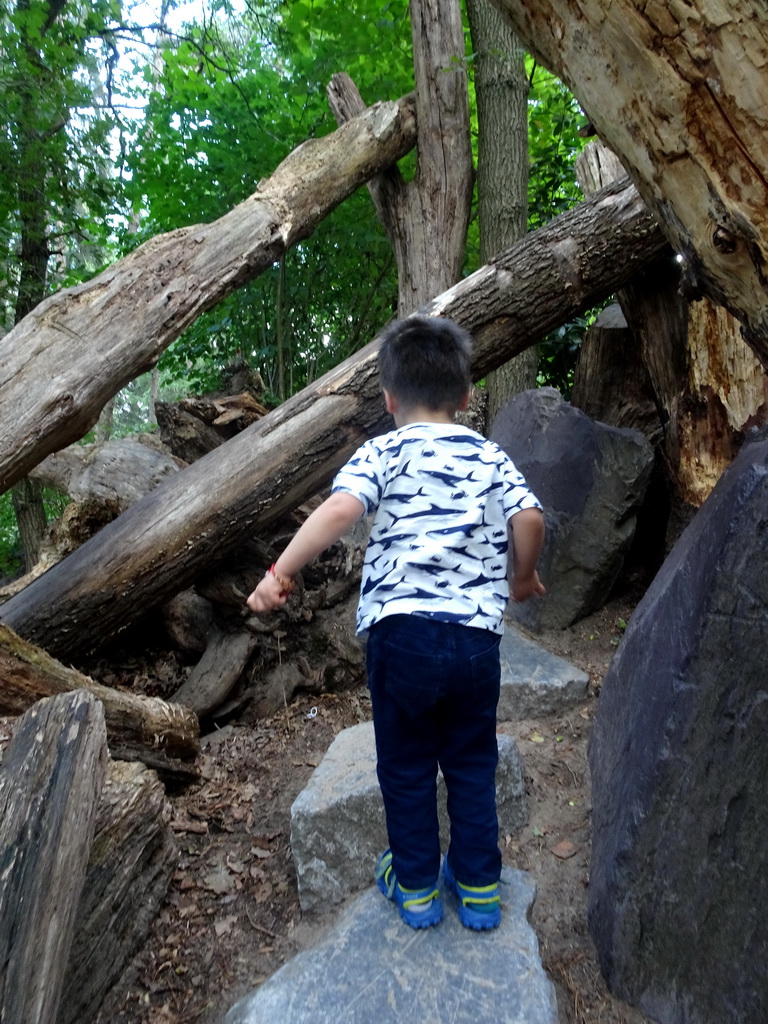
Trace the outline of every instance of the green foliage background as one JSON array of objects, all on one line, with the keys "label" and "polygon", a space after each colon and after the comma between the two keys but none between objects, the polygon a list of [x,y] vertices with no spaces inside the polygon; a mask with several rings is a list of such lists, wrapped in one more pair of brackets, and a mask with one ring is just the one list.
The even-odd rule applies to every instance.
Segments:
[{"label": "green foliage background", "polygon": [[[253,0],[237,15],[225,0],[210,2],[203,22],[160,32],[136,21],[147,10],[128,0],[65,5],[59,18],[46,27],[51,0],[0,0],[0,168],[5,186],[0,192],[0,316],[10,326],[19,268],[19,154],[32,131],[44,162],[49,242],[56,254],[49,265],[48,290],[81,281],[158,233],[219,217],[246,198],[302,140],[336,130],[324,90],[333,73],[344,70],[352,76],[366,102],[397,98],[414,88],[407,0]],[[226,366],[239,357],[260,373],[266,385],[265,402],[277,404],[366,343],[396,311],[397,291],[395,261],[366,191],[361,188],[278,264],[199,319],[164,353],[160,361],[161,398],[216,390]],[[572,172],[574,161],[583,144],[577,130],[584,118],[572,96],[560,82],[529,58],[529,225],[535,229],[582,198]],[[540,383],[552,383],[567,394],[585,319],[561,328],[541,345]],[[129,433],[147,424],[149,382],[139,379],[118,395],[115,415],[116,433]],[[7,495],[0,499],[0,574],[14,571],[15,526]],[[477,224],[471,224],[464,272],[477,269]],[[473,62],[467,46],[474,137],[477,132],[472,81]],[[34,87],[34,122],[21,101]],[[415,165],[413,155],[401,165],[406,177]]]}]

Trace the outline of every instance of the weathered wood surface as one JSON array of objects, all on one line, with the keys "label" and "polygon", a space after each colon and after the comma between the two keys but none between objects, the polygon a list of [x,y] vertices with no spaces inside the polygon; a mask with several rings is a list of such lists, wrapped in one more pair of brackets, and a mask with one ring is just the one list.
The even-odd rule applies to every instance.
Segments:
[{"label": "weathered wood surface", "polygon": [[164,898],[178,859],[178,847],[170,826],[171,809],[162,786],[154,773],[137,763],[111,761],[97,810],[95,832],[66,973],[57,1024],[86,1024],[93,1019],[105,995],[127,967],[145,939]]},{"label": "weathered wood surface", "polygon": [[[650,378],[664,433],[664,464],[670,491],[675,499],[697,508],[705,499],[736,454],[749,427],[768,420],[768,379],[755,355],[742,338],[736,320],[722,307],[717,307],[707,298],[690,303],[681,292],[680,264],[668,258],[660,260],[616,294],[635,342],[636,354]],[[599,142],[588,145],[577,161],[577,176],[587,195],[622,171],[616,156]],[[609,370],[604,364],[598,369],[603,378],[592,383],[606,394]],[[579,387],[575,404],[589,412],[580,402],[585,388]],[[580,360],[590,356],[590,342]]]},{"label": "weathered wood surface", "polygon": [[47,486],[56,488],[77,502],[92,498],[103,502],[114,501],[121,512],[163,481],[166,477],[179,471],[184,464],[169,451],[131,436],[106,442],[84,445],[73,445],[49,456],[30,472],[29,476]]},{"label": "weathered wood surface", "polygon": [[615,151],[662,225],[675,251],[684,255],[689,286],[729,309],[745,325],[745,337],[764,367],[768,367],[768,162],[768,107],[767,103],[768,29],[764,0],[670,0],[664,3],[641,0],[493,0],[508,17],[528,49],[571,88],[603,140]]},{"label": "weathered wood surface", "polygon": [[55,294],[41,303],[3,338],[3,363],[0,378],[0,492],[5,490],[47,456],[83,436],[97,419],[103,406],[123,385],[154,365],[164,349],[197,317],[280,258],[287,248],[310,235],[319,222],[365,181],[407,153],[415,145],[416,132],[413,97],[376,104],[329,136],[309,140],[293,151],[252,196],[212,224],[187,227],[154,238],[87,283]]},{"label": "weathered wood surface", "polygon": [[698,508],[709,495],[725,469],[733,460],[740,449],[744,437],[751,427],[764,425],[768,420],[768,377],[741,336],[737,323],[727,310],[705,300],[690,305],[688,315],[688,338],[697,338],[697,344],[688,347],[686,394],[679,404],[679,444],[684,455],[677,466],[677,481],[683,499]]},{"label": "weathered wood surface", "polygon": [[184,398],[175,403],[155,402],[155,408],[162,441],[173,454],[187,463],[194,462],[266,414],[268,410],[248,392],[219,398],[199,397]]},{"label": "weathered wood surface", "polygon": [[55,1024],[95,827],[97,806],[106,774],[107,746],[103,711],[96,698],[81,690],[39,702],[23,716],[5,753],[0,772],[0,1020],[13,1024]]},{"label": "weathered wood surface", "polygon": [[240,678],[258,642],[253,633],[246,631],[232,632],[213,626],[205,652],[184,683],[172,696],[173,702],[191,709],[201,719],[222,704]]},{"label": "weathered wood surface", "polygon": [[103,704],[107,730],[113,755],[140,760],[156,765],[155,754],[161,754],[170,759],[193,760],[199,751],[199,725],[196,717],[189,709],[168,703],[158,698],[140,696],[116,690],[95,682],[74,669],[64,666],[46,652],[25,641],[4,625],[0,623],[0,715],[20,715],[42,698],[77,690],[86,690]]},{"label": "weathered wood surface", "polygon": [[[55,655],[97,648],[148,610],[191,584],[203,569],[320,490],[362,440],[391,424],[380,397],[376,364],[378,341],[374,341],[271,413],[157,488],[69,557],[0,608],[0,620]],[[426,305],[423,314],[450,316],[470,330],[475,338],[473,373],[477,380],[572,316],[604,299],[669,248],[663,235],[634,188],[625,181],[611,186],[522,240],[506,252]]]}]

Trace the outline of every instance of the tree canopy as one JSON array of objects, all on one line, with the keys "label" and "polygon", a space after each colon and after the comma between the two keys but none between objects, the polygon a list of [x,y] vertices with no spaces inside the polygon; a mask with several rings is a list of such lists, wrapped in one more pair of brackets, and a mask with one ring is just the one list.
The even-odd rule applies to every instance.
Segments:
[{"label": "tree canopy", "polygon": [[[0,135],[0,164],[6,185],[0,197],[0,276],[5,330],[13,324],[18,301],[22,311],[56,288],[87,279],[105,264],[159,233],[215,219],[247,197],[303,139],[326,134],[336,127],[324,92],[332,73],[343,69],[353,77],[366,102],[401,96],[414,87],[408,0],[356,0],[342,7],[327,0],[271,0],[237,10],[217,0],[196,9],[197,21],[186,25],[168,20],[174,4],[140,5],[112,0],[83,5],[46,0],[1,0],[0,7],[0,100],[6,130]],[[160,382],[171,394],[204,392],[220,385],[223,368],[240,357],[262,375],[269,405],[285,399],[360,347],[397,309],[396,269],[389,243],[364,190],[359,190],[273,267],[199,318],[160,359]],[[582,143],[576,131],[582,118],[577,104],[559,81],[529,58],[531,166],[529,203],[532,227],[543,223],[580,198],[570,168]],[[149,402],[149,387],[137,380],[116,402],[117,429],[134,430]],[[479,264],[476,223],[471,224],[464,271],[472,272]],[[543,355],[548,374],[563,357],[563,341],[555,338]],[[471,78],[473,63],[468,31],[466,59]],[[402,166],[407,178],[414,164],[410,157]],[[36,283],[34,294],[23,282],[31,277]],[[477,133],[472,87],[473,135]]]}]

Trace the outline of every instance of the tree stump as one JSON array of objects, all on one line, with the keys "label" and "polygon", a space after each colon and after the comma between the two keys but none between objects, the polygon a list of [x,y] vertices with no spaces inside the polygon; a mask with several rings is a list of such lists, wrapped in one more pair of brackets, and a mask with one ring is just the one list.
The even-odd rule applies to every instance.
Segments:
[{"label": "tree stump", "polygon": [[57,1024],[84,1024],[94,1018],[106,994],[128,965],[146,937],[167,891],[178,857],[178,848],[170,826],[170,806],[157,776],[139,763],[111,762],[97,812],[95,833],[83,891],[78,912]]},{"label": "tree stump", "polygon": [[81,690],[41,701],[23,716],[0,767],[0,1020],[13,1024],[55,1024],[95,827],[97,807],[105,777],[107,760],[106,730],[102,705],[91,695]]}]

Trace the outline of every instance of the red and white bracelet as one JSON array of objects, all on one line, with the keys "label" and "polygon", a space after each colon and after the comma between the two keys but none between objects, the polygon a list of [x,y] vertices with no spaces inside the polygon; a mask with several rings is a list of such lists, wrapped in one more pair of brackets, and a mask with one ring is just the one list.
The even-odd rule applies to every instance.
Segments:
[{"label": "red and white bracelet", "polygon": [[269,568],[265,574],[273,576],[277,581],[281,588],[281,592],[289,594],[295,589],[295,581],[291,579],[288,580],[278,574],[275,568],[275,562]]}]

